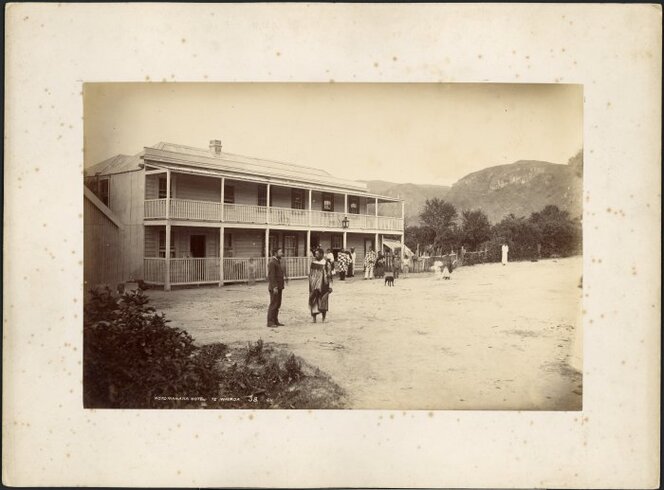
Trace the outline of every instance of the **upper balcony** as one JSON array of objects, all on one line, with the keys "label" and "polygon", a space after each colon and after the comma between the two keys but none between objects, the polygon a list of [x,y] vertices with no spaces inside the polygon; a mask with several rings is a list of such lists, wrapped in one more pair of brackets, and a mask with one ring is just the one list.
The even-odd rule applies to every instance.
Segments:
[{"label": "upper balcony", "polygon": [[389,231],[402,232],[404,225],[402,215],[403,207],[395,198],[360,195],[351,193],[329,192],[271,184],[264,184],[226,178],[205,177],[172,172],[168,179],[165,173],[146,174],[144,213],[145,220],[179,220],[288,227],[329,229],[355,231]]}]

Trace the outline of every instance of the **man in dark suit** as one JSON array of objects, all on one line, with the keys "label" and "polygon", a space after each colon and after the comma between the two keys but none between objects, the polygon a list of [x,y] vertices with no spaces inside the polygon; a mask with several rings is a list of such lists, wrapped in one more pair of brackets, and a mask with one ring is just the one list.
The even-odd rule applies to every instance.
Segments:
[{"label": "man in dark suit", "polygon": [[284,288],[284,273],[280,259],[283,255],[282,249],[276,249],[269,260],[268,265],[268,286],[270,298],[270,302],[268,310],[267,321],[267,326],[272,328],[285,325],[279,322],[278,316],[282,298],[282,292]]}]

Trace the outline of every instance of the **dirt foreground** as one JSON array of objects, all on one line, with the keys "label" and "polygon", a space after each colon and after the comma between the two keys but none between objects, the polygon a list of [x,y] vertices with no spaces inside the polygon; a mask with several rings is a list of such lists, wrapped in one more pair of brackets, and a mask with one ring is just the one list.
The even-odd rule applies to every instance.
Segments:
[{"label": "dirt foreground", "polygon": [[201,344],[216,342],[232,343],[262,340],[280,344],[328,374],[347,393],[348,408],[412,410],[417,409],[458,409],[581,410],[582,386],[580,369],[582,290],[578,287],[582,269],[582,258],[574,258],[502,264],[486,264],[456,269],[449,281],[436,280],[432,274],[412,274],[407,278],[399,278],[392,289],[379,280],[365,281],[358,277],[342,282],[334,281],[327,323],[312,324],[307,307],[308,286],[306,280],[291,280],[284,292],[280,320],[287,325],[274,330],[265,327],[268,295],[265,283],[185,289],[168,292],[149,290],[153,306],[165,312],[172,325],[185,329]]}]

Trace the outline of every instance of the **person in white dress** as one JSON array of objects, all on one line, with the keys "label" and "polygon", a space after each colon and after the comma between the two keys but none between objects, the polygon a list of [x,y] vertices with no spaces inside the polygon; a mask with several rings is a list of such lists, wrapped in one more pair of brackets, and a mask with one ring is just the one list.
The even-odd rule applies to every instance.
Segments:
[{"label": "person in white dress", "polygon": [[501,248],[502,256],[501,261],[503,266],[507,265],[508,259],[509,246],[505,243],[504,242]]},{"label": "person in white dress", "polygon": [[439,280],[442,279],[443,266],[443,262],[439,260],[436,260],[431,268],[432,269],[434,273],[434,277]]}]

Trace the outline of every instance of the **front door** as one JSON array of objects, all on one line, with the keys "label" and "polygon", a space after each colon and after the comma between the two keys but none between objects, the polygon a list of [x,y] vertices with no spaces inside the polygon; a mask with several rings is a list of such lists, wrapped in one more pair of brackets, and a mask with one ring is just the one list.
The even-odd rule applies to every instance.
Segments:
[{"label": "front door", "polygon": [[206,239],[205,235],[190,235],[190,251],[191,257],[196,258],[204,258],[206,255]]},{"label": "front door", "polygon": [[365,238],[364,243],[364,251],[365,255],[368,253],[371,248],[373,248],[373,239],[367,238]]}]

